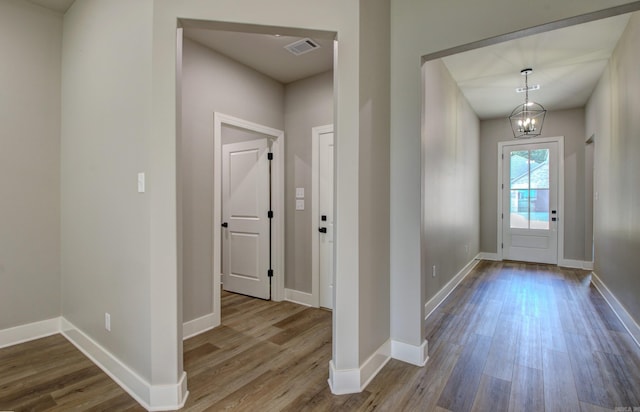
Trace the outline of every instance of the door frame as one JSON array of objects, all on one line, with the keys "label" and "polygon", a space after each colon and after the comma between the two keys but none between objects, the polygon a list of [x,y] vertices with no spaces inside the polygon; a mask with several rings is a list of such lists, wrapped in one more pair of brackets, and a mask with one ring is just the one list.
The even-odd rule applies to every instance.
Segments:
[{"label": "door frame", "polygon": [[504,220],[502,216],[503,210],[503,190],[501,186],[503,183],[503,174],[504,160],[502,157],[504,147],[530,144],[549,143],[558,143],[558,203],[557,205],[559,218],[557,228],[558,232],[557,253],[557,264],[561,265],[564,260],[564,222],[565,218],[564,209],[564,136],[558,136],[556,137],[534,138],[498,142],[498,155],[497,192],[497,211],[496,215],[497,221],[497,260],[502,261],[504,255],[503,250],[503,224]]},{"label": "door frame", "polygon": [[[319,198],[320,174],[319,169],[320,147],[319,140],[321,134],[332,132],[334,133],[334,148],[335,146],[335,135],[333,123],[328,125],[313,127],[312,130],[312,207],[311,211],[312,215],[311,223],[312,243],[312,288],[311,299],[314,307],[320,307],[320,285],[319,262],[319,238],[318,234],[319,220]],[[334,194],[335,192],[335,172],[334,174]]]},{"label": "door frame", "polygon": [[213,310],[217,320],[216,325],[220,325],[220,276],[221,250],[222,196],[222,125],[230,125],[265,135],[271,138],[273,158],[272,163],[272,208],[274,212],[272,223],[272,266],[274,273],[271,286],[272,294],[272,300],[281,302],[284,298],[284,222],[285,218],[284,201],[284,131],[265,126],[218,112],[214,112],[214,143],[213,148],[214,152],[213,183],[213,237],[212,241],[213,249],[212,259],[213,277]]}]

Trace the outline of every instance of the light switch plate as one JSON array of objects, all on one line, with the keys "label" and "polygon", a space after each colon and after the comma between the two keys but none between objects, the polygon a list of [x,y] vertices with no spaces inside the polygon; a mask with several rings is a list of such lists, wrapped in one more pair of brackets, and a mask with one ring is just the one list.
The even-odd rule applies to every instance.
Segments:
[{"label": "light switch plate", "polygon": [[138,172],[138,179],[137,181],[138,185],[138,193],[144,193],[145,191],[145,174],[144,172],[140,172],[139,174]]},{"label": "light switch plate", "polygon": [[302,199],[297,199],[296,202],[296,210],[299,211],[304,210],[304,200]]},{"label": "light switch plate", "polygon": [[299,199],[303,199],[305,196],[304,191],[305,193],[304,187],[299,187],[297,188],[296,189],[296,198]]}]

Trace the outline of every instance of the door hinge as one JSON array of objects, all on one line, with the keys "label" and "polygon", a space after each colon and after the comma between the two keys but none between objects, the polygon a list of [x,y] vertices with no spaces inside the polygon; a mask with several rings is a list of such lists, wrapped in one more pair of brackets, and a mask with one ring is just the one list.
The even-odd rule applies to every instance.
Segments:
[{"label": "door hinge", "polygon": [[273,269],[269,269],[268,272],[268,277],[273,277],[274,272]]},{"label": "door hinge", "polygon": [[504,154],[500,155],[502,156],[502,159],[504,159]]},{"label": "door hinge", "polygon": [[504,219],[504,215],[502,212],[501,217],[501,219]]},{"label": "door hinge", "polygon": [[269,160],[273,160],[273,153],[269,152],[267,155],[267,159]]},{"label": "door hinge", "polygon": [[271,219],[275,216],[274,215],[273,211],[268,211],[268,218]]},{"label": "door hinge", "polygon": [[501,188],[504,189],[504,184],[503,185],[502,183]]},{"label": "door hinge", "polygon": [[504,245],[502,242],[501,244],[501,249],[505,248],[504,247]]}]

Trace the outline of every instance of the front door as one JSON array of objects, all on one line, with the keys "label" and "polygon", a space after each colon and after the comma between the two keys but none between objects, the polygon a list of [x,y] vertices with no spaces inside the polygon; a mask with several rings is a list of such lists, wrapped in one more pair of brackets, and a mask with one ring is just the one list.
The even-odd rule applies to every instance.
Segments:
[{"label": "front door", "polygon": [[503,259],[532,262],[558,264],[558,219],[560,219],[558,207],[558,142],[547,142],[545,143],[527,143],[503,146],[502,218],[503,222]]},{"label": "front door", "polygon": [[269,207],[270,181],[268,159],[268,138],[262,138],[254,140],[223,145],[222,155],[222,269],[224,290],[264,299],[270,299],[270,284],[268,274],[270,257],[269,220],[268,215]]}]

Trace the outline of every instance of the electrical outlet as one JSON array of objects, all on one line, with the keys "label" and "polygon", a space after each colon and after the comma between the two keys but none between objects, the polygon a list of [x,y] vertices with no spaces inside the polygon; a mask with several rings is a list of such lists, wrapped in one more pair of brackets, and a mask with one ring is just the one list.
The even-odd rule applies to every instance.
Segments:
[{"label": "electrical outlet", "polygon": [[437,276],[437,272],[436,265],[433,265],[432,270],[432,277],[436,278],[435,277]]},{"label": "electrical outlet", "polygon": [[105,313],[105,329],[110,332],[111,330],[111,318],[109,313]]}]

